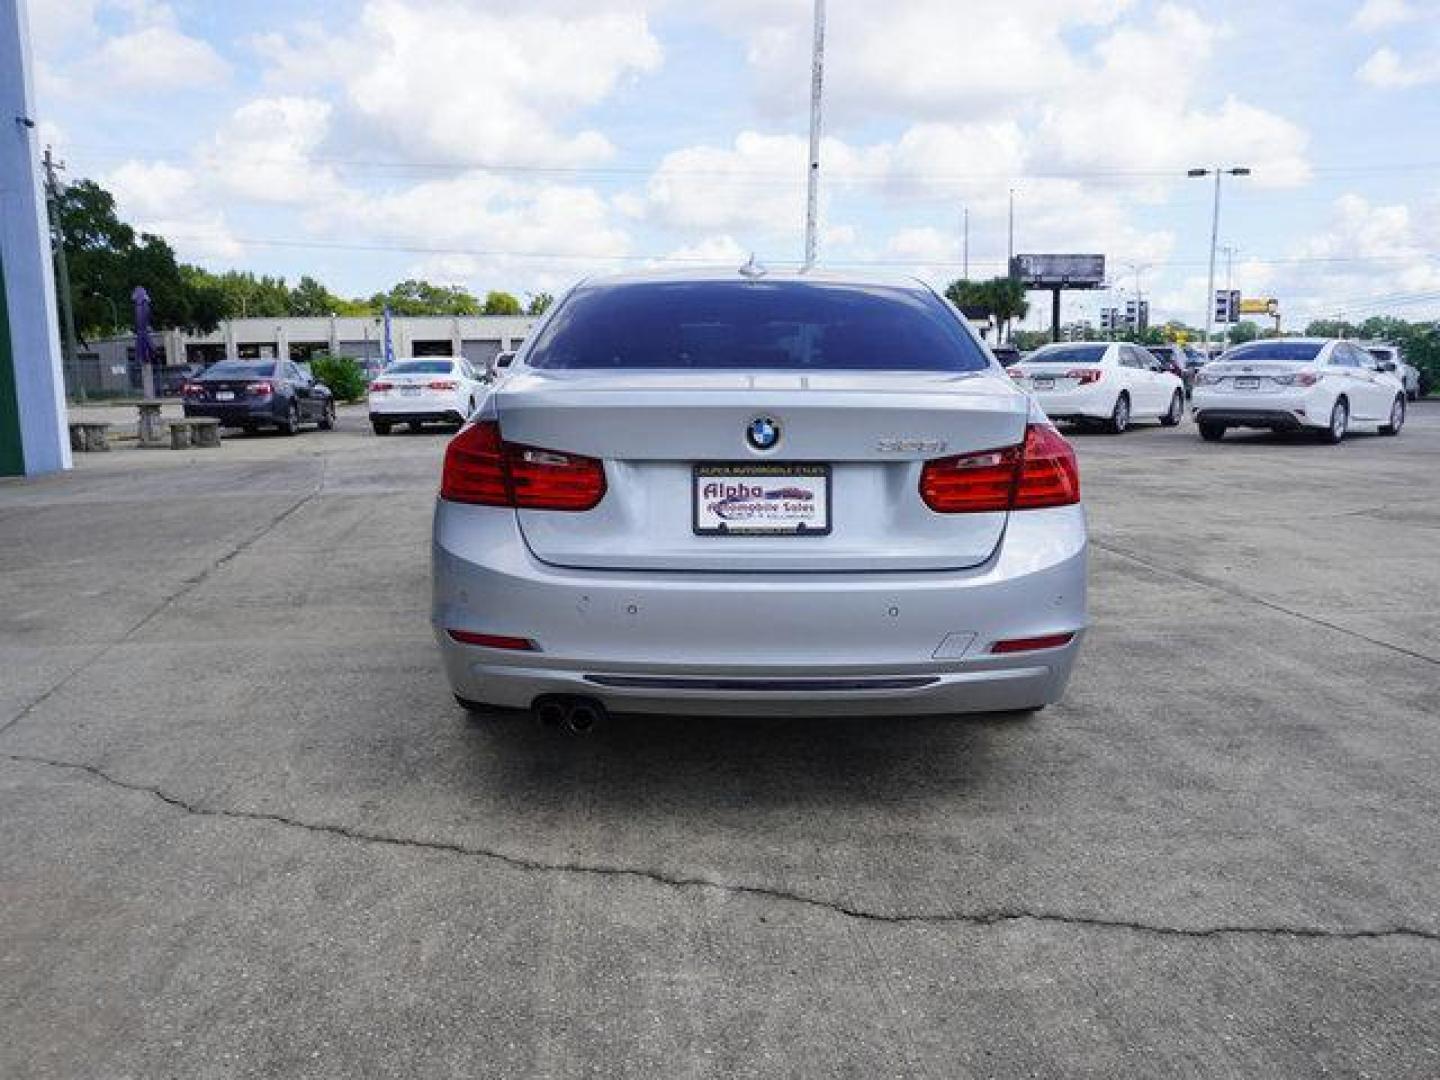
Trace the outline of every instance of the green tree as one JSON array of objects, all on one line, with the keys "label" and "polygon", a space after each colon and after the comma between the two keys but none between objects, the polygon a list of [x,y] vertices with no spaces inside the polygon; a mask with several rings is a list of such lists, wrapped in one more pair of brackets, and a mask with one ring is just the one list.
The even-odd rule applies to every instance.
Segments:
[{"label": "green tree", "polygon": [[969,317],[991,317],[1003,337],[1012,320],[1023,319],[1028,312],[1029,305],[1023,285],[1017,280],[1007,277],[998,277],[985,281],[956,280],[946,288],[945,295]]},{"label": "green tree", "polygon": [[337,314],[344,301],[332,293],[316,279],[307,275],[301,277],[295,286],[290,290],[288,300],[288,313],[293,316],[310,317],[321,317]]},{"label": "green tree", "polygon": [[552,305],[554,301],[553,295],[548,292],[531,293],[525,314],[529,316],[536,317],[544,314]]},{"label": "green tree", "polygon": [[322,352],[311,359],[310,368],[315,378],[329,387],[337,400],[345,402],[357,400],[365,394],[367,383],[363,369],[354,358],[346,356],[334,356]]},{"label": "green tree", "polygon": [[523,314],[524,310],[519,300],[514,295],[503,291],[493,290],[487,293],[481,313],[488,316],[518,316]]},{"label": "green tree", "polygon": [[1258,339],[1261,334],[1261,328],[1252,320],[1243,320],[1230,327],[1229,338],[1230,344],[1234,345],[1241,344]]},{"label": "green tree", "polygon": [[56,217],[64,236],[78,331],[82,334],[113,330],[131,323],[133,307],[131,296],[136,286],[143,286],[150,296],[152,325],[159,329],[177,327],[205,331],[213,330],[219,319],[214,293],[195,294],[195,275],[181,268],[171,247],[161,236],[138,232],[119,217],[112,194],[91,180],[82,180],[65,188],[57,198]]},{"label": "green tree", "polygon": [[423,316],[440,315],[465,316],[481,314],[481,306],[478,300],[466,290],[457,286],[437,286],[421,280],[410,279],[399,283],[387,292],[374,294],[369,303],[378,311],[388,304],[394,314],[400,316]]}]

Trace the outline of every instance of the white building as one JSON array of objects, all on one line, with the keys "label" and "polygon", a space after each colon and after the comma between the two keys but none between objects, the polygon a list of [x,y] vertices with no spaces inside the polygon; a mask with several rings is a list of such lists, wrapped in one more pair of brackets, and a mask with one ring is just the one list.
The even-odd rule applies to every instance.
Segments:
[{"label": "white building", "polygon": [[[156,372],[185,363],[209,363],[223,359],[287,357],[302,362],[319,353],[352,357],[372,373],[383,363],[383,319],[379,317],[251,318],[227,320],[211,334],[197,335],[180,330],[154,331]],[[396,357],[461,355],[481,366],[500,352],[513,350],[523,341],[536,319],[528,316],[441,316],[433,317],[392,317],[392,348]],[[79,352],[80,375],[87,392],[122,393],[139,391],[142,386],[133,333],[121,337],[89,341]]]}]

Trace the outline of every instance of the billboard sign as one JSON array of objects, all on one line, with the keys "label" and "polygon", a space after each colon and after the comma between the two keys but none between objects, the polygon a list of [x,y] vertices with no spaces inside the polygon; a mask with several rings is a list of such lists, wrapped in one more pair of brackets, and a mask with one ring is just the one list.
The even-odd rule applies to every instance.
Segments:
[{"label": "billboard sign", "polygon": [[1267,315],[1273,317],[1279,313],[1279,300],[1274,298],[1266,299],[1242,299],[1239,304],[1239,313],[1244,314],[1250,314]]},{"label": "billboard sign", "polygon": [[1103,286],[1105,275],[1105,259],[1104,255],[1074,254],[1018,254],[1012,259],[1010,271],[1012,277],[1020,281],[1025,287],[1035,289],[1094,289]]}]

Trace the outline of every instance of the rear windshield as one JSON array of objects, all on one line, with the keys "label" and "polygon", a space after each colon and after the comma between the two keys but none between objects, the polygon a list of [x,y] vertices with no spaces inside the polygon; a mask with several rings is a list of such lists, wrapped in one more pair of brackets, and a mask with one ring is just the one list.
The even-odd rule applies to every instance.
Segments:
[{"label": "rear windshield", "polygon": [[1266,341],[1245,344],[1237,347],[1224,354],[1223,360],[1250,363],[1301,363],[1314,361],[1323,347],[1323,343],[1309,342]]},{"label": "rear windshield", "polygon": [[1101,343],[1089,345],[1051,345],[1042,347],[1026,359],[1025,364],[1057,364],[1098,363],[1102,361],[1108,345]]},{"label": "rear windshield", "polygon": [[213,365],[204,373],[206,378],[224,379],[231,378],[263,378],[272,377],[275,373],[275,362],[222,361]]},{"label": "rear windshield", "polygon": [[916,288],[801,282],[707,281],[585,286],[573,292],[544,328],[525,358],[528,366],[551,369],[870,370],[976,371],[988,368],[988,358],[960,325],[957,316],[929,291]]},{"label": "rear windshield", "polygon": [[413,360],[411,361],[397,361],[386,368],[383,373],[393,375],[426,374],[449,374],[452,370],[453,360]]},{"label": "rear windshield", "polygon": [[1368,353],[1377,360],[1386,361],[1393,361],[1397,359],[1397,350],[1391,348],[1381,347],[1367,348]]}]

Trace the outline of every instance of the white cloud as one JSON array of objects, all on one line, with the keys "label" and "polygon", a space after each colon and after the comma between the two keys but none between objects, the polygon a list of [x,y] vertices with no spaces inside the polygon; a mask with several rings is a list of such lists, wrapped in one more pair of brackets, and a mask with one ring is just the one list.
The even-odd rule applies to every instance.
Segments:
[{"label": "white cloud", "polygon": [[350,118],[395,151],[461,162],[493,161],[564,167],[602,160],[614,151],[609,139],[597,129],[565,130],[574,113],[604,101],[627,78],[659,68],[662,50],[637,5],[534,4],[505,6],[446,0],[368,0],[350,31],[301,26],[294,45],[273,34],[257,40],[277,83],[294,86],[337,85]]},{"label": "white cloud", "polygon": [[107,40],[83,67],[105,85],[119,90],[152,92],[166,90],[195,89],[220,85],[230,78],[230,67],[208,43],[185,34],[172,26],[154,25]]},{"label": "white cloud", "polygon": [[1356,72],[1360,80],[1378,88],[1388,89],[1407,88],[1440,81],[1440,54],[1432,54],[1407,60],[1390,47],[1381,47],[1374,51]]},{"label": "white cloud", "polygon": [[131,159],[101,178],[102,184],[115,196],[121,216],[141,230],[155,233],[170,241],[182,259],[235,259],[244,250],[232,233],[223,212],[192,170],[162,162],[144,162]]},{"label": "white cloud", "polygon": [[668,253],[667,259],[675,261],[737,266],[744,264],[752,253],[729,234],[707,236],[692,244],[681,246]]},{"label": "white cloud", "polygon": [[256,99],[237,109],[200,155],[221,185],[241,197],[261,202],[306,203],[333,196],[340,185],[333,171],[325,162],[313,160],[328,132],[333,106],[317,98],[280,97]]},{"label": "white cloud", "polygon": [[1412,0],[1367,0],[1357,11],[1352,20],[1352,26],[1359,31],[1372,33],[1392,26],[1423,19],[1426,14],[1421,3],[1412,2]]}]

